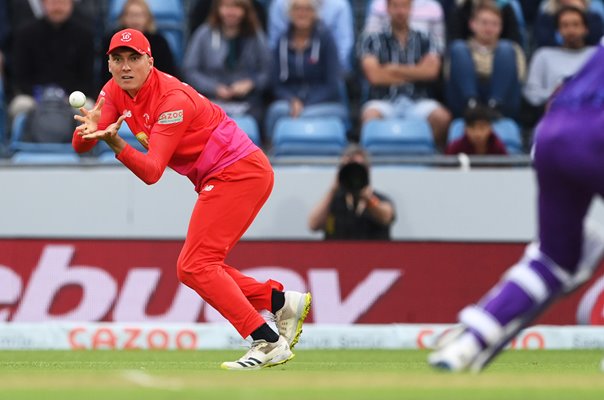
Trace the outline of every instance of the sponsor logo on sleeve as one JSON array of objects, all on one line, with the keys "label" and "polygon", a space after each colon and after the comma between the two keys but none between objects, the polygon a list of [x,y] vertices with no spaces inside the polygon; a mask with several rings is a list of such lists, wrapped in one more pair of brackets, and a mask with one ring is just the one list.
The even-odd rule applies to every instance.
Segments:
[{"label": "sponsor logo on sleeve", "polygon": [[149,148],[149,140],[148,135],[144,132],[140,132],[135,135],[136,139],[140,142],[143,147],[148,150]]},{"label": "sponsor logo on sleeve", "polygon": [[165,112],[160,115],[158,119],[158,123],[161,124],[171,124],[181,122],[183,121],[184,114],[183,110],[178,110],[174,111],[171,111]]}]

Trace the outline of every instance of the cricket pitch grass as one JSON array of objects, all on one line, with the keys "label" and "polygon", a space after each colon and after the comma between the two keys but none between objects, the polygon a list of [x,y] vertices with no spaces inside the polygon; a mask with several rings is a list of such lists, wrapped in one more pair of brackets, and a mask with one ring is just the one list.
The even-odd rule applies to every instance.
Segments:
[{"label": "cricket pitch grass", "polygon": [[294,359],[284,365],[258,371],[224,371],[219,368],[221,361],[238,359],[244,351],[236,351],[0,351],[0,400],[69,400],[200,399],[291,400],[298,399],[325,400],[378,399],[433,399],[437,400],[466,399],[499,399],[554,400],[563,399],[604,400],[604,373],[599,368],[604,351],[597,350],[571,351],[507,351],[481,374],[448,374],[430,369],[426,362],[427,352],[414,350],[298,350]]}]

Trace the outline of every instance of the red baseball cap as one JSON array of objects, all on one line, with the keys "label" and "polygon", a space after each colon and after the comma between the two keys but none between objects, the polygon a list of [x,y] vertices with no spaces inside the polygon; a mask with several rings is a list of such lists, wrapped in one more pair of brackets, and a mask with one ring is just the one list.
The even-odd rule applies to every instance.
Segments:
[{"label": "red baseball cap", "polygon": [[124,29],[114,34],[110,42],[109,48],[106,54],[109,54],[119,47],[127,47],[132,49],[141,54],[147,54],[152,57],[151,48],[148,40],[143,33],[135,29],[128,29]]}]

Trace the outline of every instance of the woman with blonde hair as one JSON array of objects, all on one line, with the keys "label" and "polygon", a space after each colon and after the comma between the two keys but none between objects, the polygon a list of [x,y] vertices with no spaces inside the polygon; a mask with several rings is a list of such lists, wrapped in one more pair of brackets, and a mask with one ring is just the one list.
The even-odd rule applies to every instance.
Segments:
[{"label": "woman with blonde hair", "polygon": [[348,121],[348,111],[342,102],[341,91],[343,83],[337,47],[331,33],[322,23],[319,16],[319,0],[289,0],[289,29],[279,39],[273,53],[272,87],[275,100],[269,107],[267,112],[265,134],[271,138],[277,121],[281,118],[316,117],[334,116],[340,118],[346,125]]},{"label": "woman with blonde hair", "polygon": [[[118,21],[119,27],[104,38],[102,49],[107,48],[114,33],[124,28],[130,28],[142,31],[149,41],[153,50],[155,57],[155,66],[163,72],[175,76],[179,75],[175,63],[175,58],[165,37],[157,31],[154,17],[149,6],[145,0],[127,0],[124,4]],[[102,77],[100,84],[103,85],[112,77],[107,68],[105,68],[107,56],[103,53],[102,55],[103,59],[101,71]]]}]

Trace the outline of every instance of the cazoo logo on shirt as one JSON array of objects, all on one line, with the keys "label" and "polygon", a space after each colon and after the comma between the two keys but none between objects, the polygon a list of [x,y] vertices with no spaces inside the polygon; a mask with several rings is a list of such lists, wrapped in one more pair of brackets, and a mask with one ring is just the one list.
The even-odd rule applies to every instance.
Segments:
[{"label": "cazoo logo on shirt", "polygon": [[162,113],[159,117],[158,122],[160,124],[170,124],[175,123],[182,122],[184,115],[184,114],[183,110],[178,110],[174,111],[170,111]]}]

